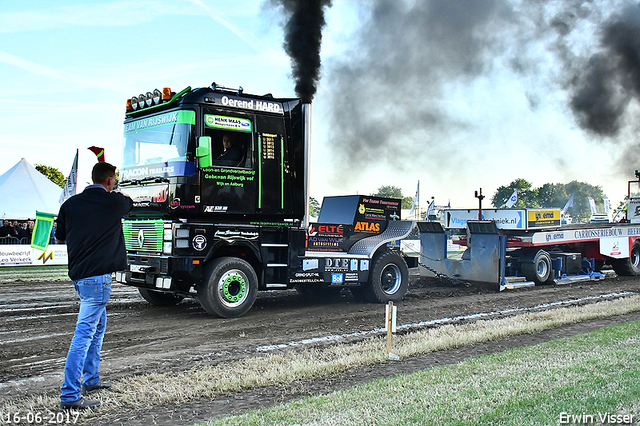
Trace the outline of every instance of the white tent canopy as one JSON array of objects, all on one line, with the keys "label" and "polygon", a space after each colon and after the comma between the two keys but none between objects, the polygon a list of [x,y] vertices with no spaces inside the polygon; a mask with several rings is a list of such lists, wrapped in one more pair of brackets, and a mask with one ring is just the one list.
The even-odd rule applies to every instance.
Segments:
[{"label": "white tent canopy", "polygon": [[16,165],[0,176],[0,219],[13,219],[18,220],[35,219],[36,210],[57,215],[60,207],[59,200],[62,189],[37,170],[23,158]]}]

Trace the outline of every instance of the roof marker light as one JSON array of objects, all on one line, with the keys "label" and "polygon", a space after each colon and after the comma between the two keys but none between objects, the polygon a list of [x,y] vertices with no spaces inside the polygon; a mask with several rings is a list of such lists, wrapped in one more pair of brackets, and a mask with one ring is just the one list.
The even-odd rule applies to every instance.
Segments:
[{"label": "roof marker light", "polygon": [[148,107],[152,106],[153,102],[153,95],[151,92],[147,92],[145,96],[145,98],[146,106]]},{"label": "roof marker light", "polygon": [[157,89],[156,88],[153,92],[153,104],[156,105],[160,104],[162,97],[162,93]]},{"label": "roof marker light", "polygon": [[130,100],[131,104],[133,110],[137,110],[138,108],[138,98],[136,96],[132,96]]},{"label": "roof marker light", "polygon": [[138,105],[140,109],[144,108],[145,104],[145,102],[146,98],[144,94],[140,94],[138,97]]},{"label": "roof marker light", "polygon": [[164,87],[162,91],[162,99],[165,100],[170,100],[172,97],[171,93],[171,89],[167,87]]}]

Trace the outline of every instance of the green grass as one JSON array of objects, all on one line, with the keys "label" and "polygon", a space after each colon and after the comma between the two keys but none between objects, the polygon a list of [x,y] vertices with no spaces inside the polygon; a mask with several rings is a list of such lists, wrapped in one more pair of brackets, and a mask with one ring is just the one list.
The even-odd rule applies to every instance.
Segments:
[{"label": "green grass", "polygon": [[[638,351],[640,340],[640,322],[631,322],[602,329],[586,334],[467,360],[455,365],[437,367],[411,374],[374,382],[323,396],[311,397],[269,409],[250,412],[244,415],[213,420],[207,426],[232,425],[436,425],[549,425],[560,424],[562,414],[594,416],[592,424],[602,424],[599,415],[633,415],[634,424],[640,417],[640,357]],[[564,417],[568,424],[587,424]]]},{"label": "green grass", "polygon": [[65,265],[53,265],[49,266],[31,266],[9,267],[0,267],[0,284],[9,282],[22,281],[54,281],[69,280],[68,273],[68,267]]}]

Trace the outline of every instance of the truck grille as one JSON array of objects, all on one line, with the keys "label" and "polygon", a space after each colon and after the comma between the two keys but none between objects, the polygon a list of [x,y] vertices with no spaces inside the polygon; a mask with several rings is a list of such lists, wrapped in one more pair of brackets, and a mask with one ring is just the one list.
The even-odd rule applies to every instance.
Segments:
[{"label": "truck grille", "polygon": [[163,243],[163,221],[159,220],[148,220],[144,221],[123,221],[123,230],[126,248],[128,251],[161,252]]}]

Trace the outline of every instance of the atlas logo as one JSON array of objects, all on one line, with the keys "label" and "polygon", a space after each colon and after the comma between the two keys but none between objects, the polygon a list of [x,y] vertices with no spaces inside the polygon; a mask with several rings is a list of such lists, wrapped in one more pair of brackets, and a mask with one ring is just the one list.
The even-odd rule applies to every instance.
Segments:
[{"label": "atlas logo", "polygon": [[373,233],[377,232],[380,232],[380,224],[378,223],[364,222],[356,222],[356,224],[354,228],[354,231],[365,232]]}]

